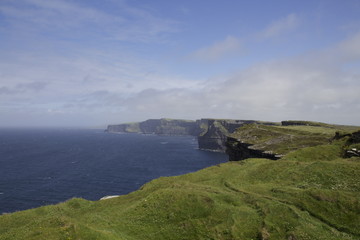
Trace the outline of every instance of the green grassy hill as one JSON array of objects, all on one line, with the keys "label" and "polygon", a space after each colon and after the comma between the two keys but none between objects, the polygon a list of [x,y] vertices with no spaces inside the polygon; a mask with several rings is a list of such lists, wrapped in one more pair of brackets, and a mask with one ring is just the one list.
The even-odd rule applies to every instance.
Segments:
[{"label": "green grassy hill", "polygon": [[[336,133],[340,133],[343,135],[349,134],[353,131],[360,130],[360,127],[342,126],[316,123],[319,125],[312,125],[292,125],[274,126],[258,124],[248,124],[237,129],[234,133],[229,135],[231,138],[238,139],[247,144],[251,144],[251,148],[260,150],[273,152],[282,155],[301,148],[314,146],[331,143]],[[313,122],[305,122],[309,124]]]},{"label": "green grassy hill", "polygon": [[[81,199],[73,199],[63,203],[0,216],[0,239],[24,239],[28,240],[53,239],[155,239],[283,239],[287,240],[314,239],[360,239],[360,157],[343,158],[345,149],[359,145],[353,135],[344,135],[331,142],[311,147],[301,148],[289,152],[281,159],[276,161],[265,159],[250,159],[218,165],[193,173],[175,177],[165,177],[154,180],[146,184],[139,190],[124,196],[100,201],[89,201]],[[313,131],[322,131],[320,128]]]}]

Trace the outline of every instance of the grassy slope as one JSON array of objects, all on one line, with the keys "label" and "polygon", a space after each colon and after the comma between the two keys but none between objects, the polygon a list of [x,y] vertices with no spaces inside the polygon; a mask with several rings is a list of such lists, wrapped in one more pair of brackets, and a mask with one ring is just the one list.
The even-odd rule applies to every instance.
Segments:
[{"label": "grassy slope", "polygon": [[308,147],[325,144],[330,144],[331,140],[335,135],[336,132],[347,132],[344,130],[359,130],[359,127],[344,126],[330,125],[326,124],[325,127],[321,126],[271,126],[255,124],[248,124],[238,129],[232,134],[230,136],[241,140],[246,143],[253,144],[252,148],[264,151],[270,151],[279,154],[286,154],[300,148]]},{"label": "grassy slope", "polygon": [[354,132],[360,130],[359,126],[341,125],[324,123],[320,122],[306,121],[297,121],[292,120],[288,121],[284,121],[283,120],[282,125],[288,125],[285,123],[292,124],[290,123],[295,124],[289,127],[298,126],[310,126],[323,128],[327,128],[334,129],[338,131],[343,131]]},{"label": "grassy slope", "polygon": [[250,159],[239,162],[230,162],[185,175],[174,177],[159,178],[143,186],[140,190],[117,198],[93,202],[80,199],[73,199],[64,203],[0,216],[0,239],[360,239],[360,158],[340,159],[345,139],[329,144],[295,150],[278,161],[263,159]]}]

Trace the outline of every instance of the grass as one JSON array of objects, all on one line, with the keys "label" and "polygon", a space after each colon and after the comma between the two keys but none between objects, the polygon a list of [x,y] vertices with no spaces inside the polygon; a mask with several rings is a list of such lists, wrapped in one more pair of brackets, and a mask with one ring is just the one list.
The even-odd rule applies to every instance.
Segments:
[{"label": "grass", "polygon": [[[326,144],[330,144],[336,132],[343,131],[343,127],[339,128],[318,126],[294,125],[292,126],[272,126],[257,124],[249,124],[237,129],[230,137],[238,139],[248,144],[252,144],[251,148],[266,151],[270,151],[274,153],[283,155],[298,149],[308,147]],[[325,125],[328,126],[334,126],[332,125]]]},{"label": "grass", "polygon": [[359,176],[360,170],[359,161],[351,160],[335,159],[331,161],[303,162],[293,159],[274,161],[263,159],[250,159],[243,162],[232,162],[208,168],[198,172],[177,177],[161,178],[146,184],[141,190],[118,198],[94,202],[74,198],[66,203],[0,216],[0,223],[2,227],[0,239],[287,239],[291,236],[295,239],[360,239],[359,213],[360,209],[359,197],[359,180],[347,176]]},{"label": "grass", "polygon": [[130,123],[126,124],[126,126],[125,131],[131,133],[137,133],[141,131],[140,128],[140,127],[139,123]]},{"label": "grass", "polygon": [[[89,201],[82,199],[73,199],[60,204],[33,209],[0,216],[0,239],[37,239],[84,239],[88,240],[97,239],[215,239],[293,239],[360,239],[360,158],[341,158],[347,138],[324,144],[302,148],[287,153],[282,159],[275,161],[264,159],[249,159],[237,162],[230,162],[207,168],[197,172],[175,177],[164,177],[151,181],[135,192],[115,198],[99,201]],[[306,130],[295,127],[295,129],[279,128],[274,129],[273,138],[288,134],[304,137]],[[329,136],[329,133],[308,128],[308,132],[312,137]],[[258,141],[271,141],[267,134],[256,135]],[[266,127],[255,133],[269,133],[270,129]],[[244,131],[250,130],[252,126],[248,126]]]},{"label": "grass", "polygon": [[332,136],[334,136],[337,131],[339,131],[339,129],[325,127],[307,126],[280,126],[277,128],[285,129],[294,130],[298,131],[311,133],[318,134],[322,134]]},{"label": "grass", "polygon": [[282,121],[282,126],[291,126],[289,127],[298,126],[306,126],[315,127],[335,129],[338,131],[354,132],[360,130],[360,128],[359,126],[341,125],[331,124],[319,122],[307,121],[300,121],[292,120],[290,121]]}]

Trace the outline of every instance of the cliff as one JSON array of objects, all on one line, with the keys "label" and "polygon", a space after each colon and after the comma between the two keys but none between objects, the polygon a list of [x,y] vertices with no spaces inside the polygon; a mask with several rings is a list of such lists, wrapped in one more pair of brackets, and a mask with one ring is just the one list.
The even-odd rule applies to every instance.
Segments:
[{"label": "cliff", "polygon": [[196,121],[187,120],[169,119],[163,118],[161,119],[150,119],[142,122],[128,123],[121,124],[115,125],[109,125],[106,131],[112,133],[117,133],[121,132],[126,133],[140,133],[147,134],[170,135],[190,135],[197,136],[200,132],[200,130],[196,122]]},{"label": "cliff", "polygon": [[[199,149],[213,151],[226,152],[229,156],[229,161],[236,161],[254,157],[259,158],[266,158],[274,160],[281,158],[283,155],[300,148],[309,147],[328,143],[337,136],[338,139],[344,136],[350,136],[352,131],[356,131],[359,127],[350,126],[334,125],[317,122],[305,121],[282,121],[281,123],[250,120],[212,119],[201,119],[197,121],[169,119],[161,118],[163,119],[150,119],[142,122],[134,123],[128,123],[116,125],[109,125],[106,131],[111,132],[138,133],[166,135],[186,135],[197,136],[198,140]],[[345,156],[357,156],[359,153],[360,146],[349,143],[347,149],[343,151]],[[357,136],[355,132],[352,136]],[[334,136],[337,131],[338,135]]]},{"label": "cliff", "polygon": [[226,151],[226,144],[227,136],[234,132],[238,128],[246,124],[257,122],[252,120],[233,120],[225,119],[227,120],[221,119],[202,119],[197,121],[198,125],[201,126],[202,131],[200,135],[198,136],[198,140],[199,148],[203,150],[208,150],[224,152]]},{"label": "cliff", "polygon": [[260,149],[256,149],[256,147],[253,147],[253,144],[246,143],[236,138],[231,137],[227,137],[226,146],[226,153],[227,153],[229,157],[229,161],[237,161],[246,159],[251,158],[265,158],[273,160],[277,160],[277,159],[281,158],[282,155],[274,153],[271,151],[264,151]]},{"label": "cliff", "polygon": [[170,135],[189,135],[198,137],[198,141],[199,149],[206,150],[224,152],[226,151],[226,145],[227,137],[237,129],[245,124],[255,123],[269,125],[276,125],[277,123],[256,121],[252,120],[243,120],[221,119],[202,119],[194,121],[190,120],[182,120],[161,118],[163,119],[151,119],[141,122],[119,124],[117,125],[109,125],[106,131],[112,133],[140,133],[147,134]]}]

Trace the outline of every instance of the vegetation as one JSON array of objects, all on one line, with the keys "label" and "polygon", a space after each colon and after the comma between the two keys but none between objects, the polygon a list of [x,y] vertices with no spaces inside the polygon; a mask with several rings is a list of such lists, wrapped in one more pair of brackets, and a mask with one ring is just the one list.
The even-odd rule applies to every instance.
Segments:
[{"label": "vegetation", "polygon": [[318,127],[334,129],[338,131],[344,131],[353,132],[359,130],[360,130],[359,126],[340,125],[330,124],[320,122],[306,121],[282,121],[281,124],[283,126],[307,126]]},{"label": "vegetation", "polygon": [[331,125],[327,124],[322,125],[319,123],[311,125],[309,124],[313,122],[306,122],[306,125],[296,125],[274,126],[258,124],[248,124],[241,127],[229,137],[235,138],[252,145],[251,148],[266,151],[273,152],[277,154],[285,154],[301,148],[314,146],[331,143],[336,133],[340,132],[344,135],[349,134],[348,130],[359,130],[359,127]]},{"label": "vegetation", "polygon": [[141,131],[140,128],[139,123],[135,122],[136,123],[131,123],[127,124],[126,128],[125,126],[125,131],[131,133],[137,133]]},{"label": "vegetation", "polygon": [[[281,136],[291,135],[299,143],[296,150],[289,151],[282,159],[275,161],[264,159],[249,159],[237,162],[230,162],[207,168],[197,172],[175,177],[165,177],[154,180],[146,184],[140,189],[130,194],[106,200],[92,202],[82,199],[73,199],[63,203],[0,216],[0,239],[88,239],[255,239],[284,239],[288,240],[313,239],[360,239],[360,157],[342,158],[344,149],[357,144],[353,135],[344,135],[330,142],[328,140],[332,133],[323,129],[305,128],[297,126],[276,127],[271,126],[247,125],[236,133],[245,135],[256,144],[260,142],[268,142]],[[269,145],[279,150],[295,147],[290,141],[282,141],[281,143]],[[249,135],[251,131],[257,134],[256,138]],[[314,146],[300,148],[314,143]]]},{"label": "vegetation", "polygon": [[200,131],[199,136],[204,136],[204,134],[206,134],[208,130],[209,127],[208,124],[202,122],[202,123],[199,124]]}]

